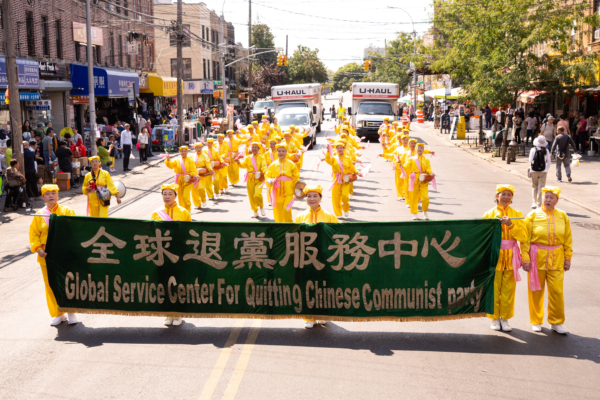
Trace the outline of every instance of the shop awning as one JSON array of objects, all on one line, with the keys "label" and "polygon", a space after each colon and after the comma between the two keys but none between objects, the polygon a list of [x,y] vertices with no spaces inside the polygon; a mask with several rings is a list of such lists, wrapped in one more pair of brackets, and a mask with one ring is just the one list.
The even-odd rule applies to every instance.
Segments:
[{"label": "shop awning", "polygon": [[153,93],[157,97],[173,97],[177,96],[177,78],[167,77],[161,77],[157,75],[153,74],[148,74],[148,83],[149,89],[144,89],[140,92],[145,93]]},{"label": "shop awning", "polygon": [[519,101],[523,103],[529,104],[533,104],[540,95],[543,99],[547,96],[542,96],[548,94],[548,92],[547,91],[539,90],[533,90],[522,93],[519,97]]},{"label": "shop awning", "polygon": [[[139,77],[137,73],[129,71],[95,67],[93,68],[94,82],[94,88],[95,96],[106,96],[114,98],[122,98],[128,96],[128,84],[134,84],[136,94],[139,94]],[[73,87],[71,91],[72,95],[86,96],[89,95],[88,76],[88,67],[83,65],[70,64],[71,80]]]},{"label": "shop awning", "polygon": [[40,80],[40,91],[52,91],[56,92],[69,91],[73,89],[73,85],[70,81],[50,80]]},{"label": "shop awning", "polygon": [[[434,90],[425,92],[426,95],[429,96],[439,99],[456,100],[465,95],[465,92],[461,87],[451,88],[451,95],[449,96],[445,96],[445,88],[439,89]],[[429,94],[431,93],[430,92],[436,92],[434,93]]]}]

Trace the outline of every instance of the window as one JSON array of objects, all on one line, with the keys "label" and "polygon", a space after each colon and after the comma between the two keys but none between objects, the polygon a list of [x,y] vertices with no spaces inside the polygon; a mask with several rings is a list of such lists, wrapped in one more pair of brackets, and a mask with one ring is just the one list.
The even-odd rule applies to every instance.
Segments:
[{"label": "window", "polygon": [[202,38],[204,41],[205,37],[205,27],[206,26],[202,25]]},{"label": "window", "polygon": [[148,46],[148,58],[149,68],[152,69],[153,69],[154,65],[154,48],[152,43],[149,43]]},{"label": "window", "polygon": [[123,14],[126,16],[128,16],[128,11],[127,9],[129,8],[128,4],[128,0],[123,0]]},{"label": "window", "polygon": [[35,56],[35,48],[34,31],[33,12],[26,12],[26,24],[27,46],[27,54],[30,56]]},{"label": "window", "polygon": [[[600,41],[600,27],[595,27],[597,28],[593,28],[593,42],[595,42]],[[593,8],[593,12],[596,14],[600,14],[600,0],[594,0]]]},{"label": "window", "polygon": [[115,65],[115,61],[114,42],[114,35],[112,31],[110,32],[109,33],[109,57],[108,64],[113,65]]},{"label": "window", "polygon": [[61,59],[63,55],[62,54],[62,36],[61,21],[56,19],[55,23],[55,27],[56,45],[56,54],[57,52],[56,58]]},{"label": "window", "polygon": [[49,45],[48,24],[48,17],[46,16],[42,16],[41,18],[42,38],[42,42],[43,56],[45,57],[49,57]]},{"label": "window", "polygon": [[118,48],[119,60],[119,64],[122,68],[124,66],[123,61],[123,42],[122,35],[119,35],[118,38]]},{"label": "window", "polygon": [[207,72],[206,59],[203,59],[203,79],[207,79]]},{"label": "window", "polygon": [[[191,66],[191,58],[183,58],[183,74],[182,79],[192,79]],[[177,59],[175,58],[176,59],[171,59],[171,77],[177,77]]]},{"label": "window", "polygon": [[94,46],[95,59],[95,63],[100,64],[101,64],[101,46]]},{"label": "window", "polygon": [[121,6],[121,2],[120,0],[116,0],[116,11],[117,13],[121,13],[121,9],[120,4]]},{"label": "window", "polygon": [[79,42],[75,42],[75,57],[76,61],[82,61],[81,56],[81,47]]}]

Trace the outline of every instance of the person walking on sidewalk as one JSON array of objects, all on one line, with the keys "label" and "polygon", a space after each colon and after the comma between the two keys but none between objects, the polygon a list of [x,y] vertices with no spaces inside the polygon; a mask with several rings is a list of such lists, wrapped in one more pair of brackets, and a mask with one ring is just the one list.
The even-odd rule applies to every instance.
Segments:
[{"label": "person walking on sidewalk", "polygon": [[554,118],[551,116],[549,116],[546,122],[542,125],[541,129],[540,134],[545,137],[546,141],[548,142],[547,147],[547,148],[549,152],[555,139],[557,130],[556,129],[556,125],[554,125]]},{"label": "person walking on sidewalk", "polygon": [[577,146],[576,150],[577,150],[579,154],[583,155],[585,148],[585,144],[587,137],[588,126],[588,122],[583,113],[579,115],[579,120],[577,123],[577,130],[575,142]]},{"label": "person walking on sidewalk", "polygon": [[485,112],[485,129],[491,129],[491,123],[492,111],[489,106],[490,105],[486,105]]},{"label": "person walking on sidewalk", "polygon": [[140,158],[140,163],[143,164],[147,164],[147,148],[149,140],[148,129],[144,126],[141,130],[140,134],[138,135],[138,139],[140,146],[139,154]]},{"label": "person walking on sidewalk", "polygon": [[525,145],[527,145],[530,137],[533,144],[535,130],[538,123],[538,122],[534,115],[533,111],[531,111],[528,116],[528,117],[525,121],[527,124],[527,132],[525,140]]},{"label": "person walking on sidewalk", "polygon": [[549,170],[551,162],[551,158],[550,153],[547,148],[548,143],[546,139],[542,134],[533,141],[533,146],[530,151],[529,160],[531,167],[532,193],[533,202],[531,207],[534,209],[538,208],[542,206],[542,189],[545,187],[546,183],[547,174]]},{"label": "person walking on sidewalk", "polygon": [[571,153],[569,147],[570,144],[575,150],[576,146],[570,135],[565,130],[564,126],[560,125],[563,120],[561,114],[561,120],[557,129],[558,134],[551,149],[551,154],[556,154],[556,170],[557,182],[562,182],[562,178],[561,165],[564,164],[566,174],[569,182],[572,182],[571,173]]},{"label": "person walking on sidewalk", "polygon": [[124,128],[125,128],[121,133],[121,144],[123,151],[123,171],[130,171],[129,166],[130,157],[132,149],[132,134],[130,130],[130,125],[125,123]]}]

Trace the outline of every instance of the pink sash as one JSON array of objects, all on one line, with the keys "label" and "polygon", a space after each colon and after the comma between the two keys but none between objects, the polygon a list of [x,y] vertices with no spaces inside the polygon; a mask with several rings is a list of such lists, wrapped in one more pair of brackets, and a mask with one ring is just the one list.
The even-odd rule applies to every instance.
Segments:
[{"label": "pink sash", "polygon": [[[276,178],[274,184],[273,182],[270,198],[271,203],[275,208],[277,196],[277,192],[276,190],[282,185],[278,182],[285,181],[292,181],[292,178],[285,176],[280,176]],[[292,200],[286,205],[286,209],[288,212],[291,208],[296,198],[292,196]]]},{"label": "pink sash", "polygon": [[157,209],[155,212],[158,214],[163,221],[173,221],[173,220],[164,209]]},{"label": "pink sash", "polygon": [[[562,248],[562,245],[552,246],[547,246],[535,243],[530,243],[530,255],[531,265],[529,279],[529,287],[531,291],[536,291],[541,290],[538,274],[537,267],[537,253],[538,249],[552,250]],[[546,264],[547,266],[547,259]]]},{"label": "pink sash", "polygon": [[178,184],[178,178],[182,175],[186,175],[187,173],[187,171],[185,167],[185,163],[184,163],[183,159],[184,158],[180,159],[180,164],[182,171],[183,169],[183,174],[176,173],[176,175],[174,183],[177,184]]},{"label": "pink sash", "polygon": [[49,217],[52,213],[48,208],[46,205],[44,208],[40,210],[40,214],[45,215],[47,216],[43,217],[42,217],[45,221],[48,226],[49,226],[49,223],[50,217]]},{"label": "pink sash", "polygon": [[[254,172],[260,172],[258,169],[256,161],[253,154],[250,155],[254,170]],[[245,175],[245,179],[244,182],[247,183],[248,181],[250,172],[247,171]]]},{"label": "pink sash", "polygon": [[339,155],[335,157],[337,160],[340,167],[340,169],[341,173],[334,173],[335,178],[331,185],[329,189],[329,191],[331,191],[335,184],[343,184],[342,176],[344,175],[344,171],[343,164]]},{"label": "pink sash", "polygon": [[[414,186],[416,175],[414,172],[410,174],[409,191],[414,191]],[[422,174],[422,169],[420,163],[418,159],[418,154],[415,159],[416,164],[419,170],[419,173]],[[435,176],[431,182],[434,189],[437,190],[437,188],[436,181]]]},{"label": "pink sash", "polygon": [[501,249],[507,250],[512,248],[512,263],[514,274],[515,281],[517,282],[521,281],[521,277],[519,271],[522,265],[522,259],[520,253],[520,249],[518,245],[517,240],[501,240]]}]

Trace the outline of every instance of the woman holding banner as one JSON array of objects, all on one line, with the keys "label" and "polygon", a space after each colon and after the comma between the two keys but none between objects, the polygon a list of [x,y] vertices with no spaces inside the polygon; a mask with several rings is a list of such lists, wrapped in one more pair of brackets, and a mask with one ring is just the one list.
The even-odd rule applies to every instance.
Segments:
[{"label": "woman holding banner", "polygon": [[104,205],[104,202],[99,199],[96,193],[99,190],[106,187],[111,194],[112,195],[116,196],[117,204],[121,203],[120,197],[118,197],[119,192],[114,184],[110,173],[102,169],[101,168],[100,156],[88,157],[92,171],[86,174],[82,188],[82,193],[88,197],[87,204],[87,215],[94,217],[102,217],[107,218],[108,216],[109,205]]},{"label": "woman holding banner", "polygon": [[[161,185],[161,190],[164,203],[164,207],[158,209],[151,215],[151,220],[156,221],[192,221],[189,211],[182,207],[177,205],[177,195],[179,187],[174,183],[166,184]],[[164,322],[164,325],[168,326],[172,325],[177,326],[181,325],[184,320],[180,317],[167,316]]]},{"label": "woman holding banner", "polygon": [[48,234],[50,219],[51,214],[67,216],[76,216],[75,212],[71,209],[65,206],[58,204],[59,194],[59,189],[57,185],[43,185],[41,189],[42,197],[45,203],[45,207],[38,211],[36,215],[43,215],[40,217],[34,217],[31,223],[29,235],[31,252],[38,254],[37,260],[40,265],[42,272],[45,286],[46,298],[49,311],[52,318],[51,325],[55,327],[67,319],[69,324],[74,324],[78,322],[76,315],[72,313],[67,314],[59,312],[57,302],[54,294],[49,284],[47,269],[45,258],[47,254],[45,250]]},{"label": "woman holding banner", "polygon": [[236,162],[239,166],[239,168],[246,169],[245,181],[247,186],[247,191],[250,204],[253,214],[252,218],[259,218],[258,210],[260,207],[261,216],[266,216],[266,212],[263,208],[263,203],[262,188],[265,182],[265,175],[267,171],[267,165],[264,156],[259,151],[262,146],[261,142],[251,142],[251,154],[242,161],[236,160]]},{"label": "woman holding banner", "polygon": [[491,330],[510,332],[512,329],[507,321],[514,316],[516,284],[521,278],[518,269],[522,267],[519,244],[527,240],[527,230],[522,220],[512,220],[512,218],[523,218],[522,212],[515,210],[510,206],[516,189],[510,184],[498,184],[496,190],[496,206],[484,214],[483,219],[499,219],[502,225],[502,235],[501,248],[495,273],[494,288],[494,313],[486,316],[492,320]]},{"label": "woman holding banner", "polygon": [[528,272],[529,289],[528,293],[530,320],[533,332],[541,332],[544,315],[544,291],[547,283],[548,289],[548,321],[551,325],[551,330],[563,335],[568,332],[563,325],[565,320],[563,288],[565,271],[569,271],[571,267],[571,259],[573,255],[573,243],[569,217],[565,212],[556,208],[561,190],[557,187],[546,187],[542,189],[543,199],[542,207],[530,212],[525,219],[528,237],[522,246],[521,253],[523,260],[523,269]]},{"label": "woman holding banner", "polygon": [[300,177],[298,170],[295,164],[287,158],[287,143],[283,141],[276,145],[278,159],[271,164],[267,170],[266,176],[267,182],[272,188],[269,194],[273,208],[275,222],[293,222],[291,209],[294,201],[294,188]]}]

